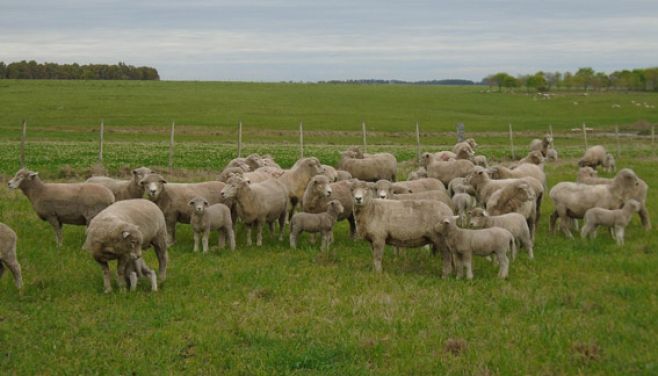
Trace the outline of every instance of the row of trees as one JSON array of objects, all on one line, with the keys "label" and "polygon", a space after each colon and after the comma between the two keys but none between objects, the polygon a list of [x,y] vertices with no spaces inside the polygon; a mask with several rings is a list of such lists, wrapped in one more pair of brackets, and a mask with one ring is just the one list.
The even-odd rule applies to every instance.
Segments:
[{"label": "row of trees", "polygon": [[658,91],[658,67],[640,69],[616,71],[609,74],[594,71],[590,66],[578,69],[575,73],[567,72],[539,72],[529,75],[520,75],[516,77],[504,72],[489,75],[483,80],[483,84],[497,88],[501,91],[505,88],[524,88],[529,92],[533,91],[544,92],[555,90],[621,90],[644,91]]},{"label": "row of trees", "polygon": [[11,63],[7,65],[0,61],[0,79],[41,79],[86,80],[159,80],[159,74],[155,68],[143,66],[137,67],[121,62],[115,65],[98,64],[80,65],[76,63],[72,64],[40,63],[33,61],[23,61]]}]

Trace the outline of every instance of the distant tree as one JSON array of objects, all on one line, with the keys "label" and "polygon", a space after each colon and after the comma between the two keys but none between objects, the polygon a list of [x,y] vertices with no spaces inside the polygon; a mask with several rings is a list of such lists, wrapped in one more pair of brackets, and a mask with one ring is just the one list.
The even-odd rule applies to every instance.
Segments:
[{"label": "distant tree", "polygon": [[572,73],[570,72],[565,72],[563,76],[562,82],[564,87],[568,90],[572,90],[571,89],[574,85],[574,77]]},{"label": "distant tree", "polygon": [[503,72],[499,72],[489,78],[488,80],[498,87],[498,91],[501,92],[503,87],[508,88],[518,87],[519,83],[517,79],[507,73]]},{"label": "distant tree", "polygon": [[0,61],[0,79],[6,79],[7,67],[4,62]]},{"label": "distant tree", "polygon": [[546,83],[547,90],[549,91],[553,88],[558,88],[561,86],[561,82],[562,76],[560,72],[546,72],[545,71],[544,76]]},{"label": "distant tree", "polygon": [[610,80],[608,75],[603,72],[597,72],[594,76],[592,80],[592,86],[593,88],[598,90],[607,89],[610,87]]},{"label": "distant tree", "polygon": [[540,71],[532,75],[527,76],[526,82],[526,86],[529,92],[531,88],[532,89],[542,92],[547,91],[547,81],[545,77],[543,72]]},{"label": "distant tree", "polygon": [[652,67],[654,68],[649,68],[645,69],[646,90],[653,91],[658,91],[658,67]]},{"label": "distant tree", "polygon": [[59,65],[55,63],[47,63],[40,64],[35,61],[21,61],[8,64],[1,63],[0,70],[0,78],[25,79],[94,79],[109,80],[113,79],[132,80],[159,80],[159,76],[157,70],[151,67],[135,67],[121,62],[116,65],[94,64],[90,64],[81,66],[76,63]]},{"label": "distant tree", "polygon": [[590,67],[579,68],[574,76],[576,83],[580,86],[587,92],[591,87],[594,79],[595,71]]}]

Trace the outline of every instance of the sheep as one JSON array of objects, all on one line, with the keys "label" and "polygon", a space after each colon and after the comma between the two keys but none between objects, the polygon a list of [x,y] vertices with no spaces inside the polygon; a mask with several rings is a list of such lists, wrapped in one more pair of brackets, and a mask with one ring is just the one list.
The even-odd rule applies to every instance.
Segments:
[{"label": "sheep", "polygon": [[471,185],[467,183],[465,177],[458,177],[451,180],[448,185],[448,192],[451,197],[458,193],[466,193],[473,196],[475,195],[475,190]]},{"label": "sheep", "polygon": [[476,204],[476,200],[471,195],[464,193],[457,193],[451,198],[455,213],[459,215],[460,221],[462,226],[464,226],[466,219],[466,215],[469,209],[474,208]]},{"label": "sheep", "polygon": [[614,235],[618,246],[624,246],[624,236],[625,228],[630,222],[632,215],[640,210],[640,204],[637,200],[629,199],[621,209],[611,210],[596,207],[586,210],[584,217],[584,224],[581,233],[581,238],[586,238],[590,236],[596,237],[596,227],[601,226],[608,227]]},{"label": "sheep", "polygon": [[153,246],[159,262],[158,276],[161,283],[165,280],[168,260],[167,245],[167,227],[164,215],[158,206],[152,202],[144,199],[132,199],[117,202],[102,211],[90,221],[86,233],[86,237],[83,249],[87,250],[103,270],[104,282],[104,290],[107,294],[112,291],[110,279],[109,261],[118,260],[119,264],[117,268],[120,283],[124,279],[125,263],[138,259],[142,256],[143,249]]},{"label": "sheep", "polygon": [[[630,197],[634,199],[640,203],[639,217],[644,228],[647,230],[651,230],[651,223],[649,213],[646,204],[648,189],[647,183],[638,177],[638,184]],[[613,179],[605,178],[599,178],[596,171],[590,167],[581,167],[579,171],[576,182],[590,185],[601,184],[608,184],[612,183]]]},{"label": "sheep", "polygon": [[407,177],[408,182],[409,181],[416,180],[424,178],[427,178],[427,171],[424,167],[420,167],[415,170],[410,172]]},{"label": "sheep", "polygon": [[598,165],[603,165],[604,168],[608,168],[612,167],[610,163],[614,164],[614,159],[611,154],[607,153],[606,149],[601,145],[595,145],[586,150],[583,156],[578,162],[578,166],[581,167],[589,166],[595,169]]},{"label": "sheep", "polygon": [[27,197],[39,218],[49,223],[54,228],[57,247],[62,247],[62,224],[86,225],[101,211],[116,201],[112,192],[107,188],[101,185],[93,183],[45,183],[40,180],[38,173],[22,168],[16,174],[7,184],[10,189],[20,189]]},{"label": "sheep", "polygon": [[153,202],[160,208],[164,215],[167,226],[168,241],[170,246],[176,242],[176,224],[179,223],[189,224],[191,219],[192,211],[188,203],[192,199],[199,196],[206,198],[209,204],[224,203],[229,203],[219,194],[225,185],[223,182],[215,181],[196,183],[168,183],[160,174],[149,174],[140,183],[145,189],[147,198]]},{"label": "sheep", "polygon": [[547,185],[546,175],[542,167],[531,163],[523,163],[518,165],[513,169],[510,169],[504,166],[496,166],[485,169],[492,179],[508,179],[515,178],[532,177],[541,182],[545,188]]},{"label": "sheep", "polygon": [[514,168],[513,169],[522,164],[527,164],[525,163],[534,164],[540,166],[542,166],[545,158],[544,158],[543,154],[539,151],[530,151],[527,156],[519,160],[517,163],[510,165],[510,168]]},{"label": "sheep", "polygon": [[260,182],[268,179],[274,177],[278,177],[282,175],[284,171],[278,171],[270,167],[261,167],[254,171],[248,171],[246,172],[239,168],[235,167],[228,167],[221,172],[217,178],[218,181],[226,183],[232,174],[240,174],[245,177],[248,181],[253,182]]},{"label": "sheep", "polygon": [[338,175],[337,171],[334,167],[327,165],[321,165],[321,166],[323,170],[322,174],[328,177],[331,183],[332,182],[336,182],[338,179]]},{"label": "sheep", "polygon": [[433,190],[431,191],[425,191],[414,193],[393,194],[386,197],[395,200],[400,200],[404,201],[413,200],[429,200],[441,202],[448,206],[452,211],[455,208],[453,202],[446,192],[438,190]]},{"label": "sheep", "polygon": [[474,155],[474,151],[468,143],[465,142],[461,143],[457,143],[453,149],[453,153],[457,154],[456,155],[456,159],[465,159],[470,160]]},{"label": "sheep", "polygon": [[266,222],[273,230],[273,223],[278,220],[280,233],[279,240],[283,240],[283,233],[288,212],[289,192],[285,185],[277,179],[271,179],[258,183],[250,183],[238,175],[234,175],[229,180],[226,185],[221,191],[221,196],[226,199],[234,199],[236,203],[238,215],[243,222],[247,227],[247,245],[251,246],[252,242],[251,235],[252,228],[256,228],[257,232],[256,246],[262,246],[262,227]]},{"label": "sheep", "polygon": [[382,263],[383,251],[386,244],[401,247],[420,247],[428,244],[432,246],[433,251],[441,250],[443,257],[442,277],[446,278],[450,275],[452,267],[452,257],[442,237],[433,231],[434,224],[446,216],[452,215],[452,210],[446,205],[437,201],[419,200],[401,201],[376,199],[367,183],[359,181],[354,183],[352,187],[352,195],[354,203],[354,213],[359,237],[366,240],[370,243],[373,255],[374,270],[378,273],[382,273]]},{"label": "sheep", "polygon": [[554,204],[554,210],[551,216],[549,228],[554,232],[556,229],[555,225],[559,217],[560,221],[560,226],[564,234],[569,238],[573,237],[569,229],[569,225],[572,219],[582,219],[587,210],[594,207],[599,207],[607,209],[616,209],[622,206],[625,201],[636,196],[640,188],[640,180],[632,170],[624,168],[615,177],[611,183],[607,184],[590,185],[570,182],[560,182],[551,189],[549,194]]},{"label": "sheep", "polygon": [[482,155],[473,155],[475,156],[471,157],[471,161],[474,163],[472,164],[483,167],[488,167],[488,164],[486,156]]},{"label": "sheep", "polygon": [[103,176],[95,176],[86,180],[86,183],[93,183],[102,185],[111,190],[114,195],[116,201],[137,198],[142,198],[144,191],[143,187],[138,184],[144,177],[152,172],[152,170],[146,167],[141,167],[132,170],[132,175],[130,180],[118,180]]},{"label": "sheep", "polygon": [[537,151],[541,152],[542,156],[546,157],[549,149],[553,144],[553,139],[550,134],[546,134],[542,139],[533,139],[530,144],[529,151]]},{"label": "sheep", "polygon": [[322,174],[323,170],[319,161],[317,158],[312,157],[298,160],[291,169],[285,171],[277,180],[283,184],[288,193],[291,206],[289,214],[291,218],[295,210],[296,206],[301,200],[308,183],[314,176]]},{"label": "sheep", "polygon": [[517,245],[527,250],[529,259],[534,259],[533,246],[533,240],[525,217],[516,212],[493,216],[490,216],[488,212],[482,208],[474,208],[469,211],[470,220],[469,225],[474,228],[480,228],[501,227],[511,232],[514,236]]},{"label": "sheep", "polygon": [[234,167],[235,168],[239,168],[245,172],[252,171],[251,166],[247,163],[247,159],[245,158],[238,157],[230,161],[229,162],[225,167],[225,169]]},{"label": "sheep", "polygon": [[322,213],[296,213],[292,218],[290,224],[290,247],[296,249],[297,242],[299,235],[303,232],[315,233],[320,232],[322,235],[321,252],[327,250],[333,241],[333,228],[337,220],[338,216],[344,212],[344,206],[337,200],[332,200],[327,205],[327,210]]},{"label": "sheep", "polygon": [[455,160],[457,159],[457,155],[451,151],[440,151],[433,154],[434,160],[439,161],[446,161]]},{"label": "sheep", "polygon": [[614,156],[610,153],[606,153],[606,156],[604,161],[602,165],[603,166],[605,171],[608,172],[616,172],[616,162]]},{"label": "sheep", "polygon": [[468,160],[457,160],[444,162],[435,160],[434,156],[429,153],[423,153],[421,160],[421,164],[427,169],[428,177],[438,179],[446,186],[451,180],[457,177],[462,177],[466,176],[472,172],[474,167],[473,163]]},{"label": "sheep", "polygon": [[339,162],[338,169],[348,171],[353,177],[361,180],[374,182],[381,179],[395,181],[397,170],[397,160],[391,153],[380,153],[361,159],[357,158],[357,153],[349,150],[341,153],[341,158]]},{"label": "sheep", "polygon": [[467,279],[473,279],[472,264],[472,255],[487,256],[495,254],[499,264],[499,270],[498,277],[505,280],[508,276],[509,266],[509,261],[507,254],[511,249],[512,257],[514,257],[516,250],[514,236],[507,230],[499,227],[495,227],[482,229],[464,229],[457,227],[455,220],[458,217],[449,216],[434,225],[434,232],[444,238],[447,245],[451,252],[456,256],[457,278],[462,278],[465,270]]},{"label": "sheep", "polygon": [[208,252],[208,241],[210,230],[217,230],[219,234],[218,247],[222,250],[228,237],[229,247],[231,251],[235,250],[235,238],[233,228],[233,223],[230,209],[225,205],[220,203],[212,205],[203,197],[196,197],[189,201],[188,205],[192,207],[192,215],[190,223],[194,232],[194,252],[198,252],[199,238],[202,238],[203,252],[204,254]]},{"label": "sheep", "polygon": [[351,174],[347,171],[341,170],[336,170],[337,176],[336,182],[337,181],[343,181],[350,180],[353,178]]},{"label": "sheep", "polygon": [[311,179],[305,190],[302,200],[302,211],[310,213],[321,213],[326,211],[328,203],[332,200],[338,200],[344,208],[343,212],[339,214],[337,221],[347,220],[349,224],[349,231],[350,237],[354,237],[356,230],[354,218],[352,210],[353,204],[351,193],[351,187],[354,181],[339,181],[331,184],[325,175],[317,175]]},{"label": "sheep", "polygon": [[15,232],[8,226],[0,222],[0,278],[3,275],[5,266],[12,272],[16,288],[20,291],[22,289],[23,285],[21,266],[17,259],[16,250],[17,237]]},{"label": "sheep", "polygon": [[537,226],[536,196],[530,186],[522,180],[518,180],[498,190],[492,194],[486,205],[488,213],[495,216],[510,213],[520,213],[525,219],[530,232],[531,239],[534,240]]},{"label": "sheep", "polygon": [[150,268],[142,257],[134,259],[129,255],[125,255],[119,259],[117,269],[122,271],[118,273],[123,275],[126,284],[131,291],[135,291],[137,286],[138,278],[146,277],[150,281],[151,291],[156,292],[158,291],[157,276],[154,270]]},{"label": "sheep", "polygon": [[447,194],[445,187],[439,180],[431,178],[418,179],[420,180],[396,182],[394,183],[387,180],[380,180],[375,183],[375,189],[378,197],[383,199],[393,194],[397,194],[418,193],[426,191],[431,191],[438,190]]},{"label": "sheep", "polygon": [[550,161],[554,161],[557,162],[558,160],[558,154],[557,150],[553,148],[549,148],[547,151],[546,158],[546,160]]}]

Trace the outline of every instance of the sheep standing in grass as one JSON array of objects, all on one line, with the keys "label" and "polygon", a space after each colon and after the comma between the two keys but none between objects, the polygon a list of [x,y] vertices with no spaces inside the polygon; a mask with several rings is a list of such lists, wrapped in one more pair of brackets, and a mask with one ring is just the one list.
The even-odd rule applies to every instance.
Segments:
[{"label": "sheep standing in grass", "polygon": [[444,238],[451,252],[456,256],[457,278],[462,278],[465,270],[467,279],[473,279],[472,264],[472,255],[487,256],[495,254],[499,263],[499,278],[505,279],[508,275],[509,263],[507,253],[511,250],[513,258],[516,252],[514,237],[509,231],[499,227],[495,227],[475,230],[459,228],[456,224],[456,217],[448,216],[435,225],[434,231]]},{"label": "sheep standing in grass", "polygon": [[194,247],[193,251],[197,253],[199,246],[199,239],[202,238],[203,253],[208,253],[208,242],[210,231],[217,230],[219,234],[218,246],[220,249],[224,248],[227,237],[230,250],[235,250],[235,238],[233,229],[233,225],[230,208],[221,203],[212,205],[204,198],[200,197],[196,197],[187,203],[192,207],[192,214],[190,223],[194,232]]},{"label": "sheep standing in grass", "polygon": [[138,278],[146,278],[149,280],[151,287],[151,291],[155,292],[158,291],[157,275],[154,270],[150,268],[142,257],[134,259],[131,255],[127,255],[119,259],[117,269],[122,271],[118,273],[124,275],[125,282],[130,290],[131,291],[135,291],[137,286]]},{"label": "sheep standing in grass", "polygon": [[152,170],[146,167],[141,167],[132,170],[131,180],[119,180],[103,176],[95,176],[86,180],[86,183],[93,183],[102,185],[111,190],[115,197],[115,201],[127,200],[128,199],[142,198],[144,193],[144,188],[139,183],[144,177],[152,172]]},{"label": "sheep standing in grass", "polygon": [[338,215],[338,221],[347,220],[349,223],[349,233],[351,238],[354,237],[356,229],[353,211],[353,204],[351,192],[352,181],[339,181],[331,184],[325,175],[317,175],[311,179],[304,192],[302,203],[302,211],[309,213],[321,213],[326,211],[329,202],[333,200],[339,200],[345,210]]},{"label": "sheep standing in grass", "polygon": [[0,278],[3,275],[5,266],[12,272],[14,278],[14,282],[19,291],[23,285],[21,267],[17,259],[16,252],[16,247],[17,237],[14,231],[8,226],[0,222]]},{"label": "sheep standing in grass", "polygon": [[373,182],[382,179],[395,181],[397,170],[397,160],[391,153],[378,153],[364,156],[359,159],[359,153],[353,150],[348,150],[341,153],[341,158],[338,165],[338,169],[348,171],[353,177],[361,180]]},{"label": "sheep standing in grass", "polygon": [[476,202],[475,198],[468,194],[464,193],[457,193],[451,198],[455,212],[460,217],[460,223],[463,227],[465,225],[466,217],[468,211],[476,206]]},{"label": "sheep standing in grass", "polygon": [[292,218],[290,224],[290,244],[291,248],[296,249],[298,238],[302,232],[317,233],[322,233],[321,251],[327,250],[330,245],[333,241],[333,229],[338,217],[344,210],[343,205],[337,200],[333,200],[328,203],[326,212],[322,213],[296,213]]},{"label": "sheep standing in grass", "polygon": [[54,228],[57,246],[60,247],[62,243],[62,224],[86,225],[101,211],[116,201],[112,192],[107,188],[101,185],[90,183],[45,183],[41,181],[37,173],[23,168],[18,171],[14,177],[7,183],[10,189],[19,188],[26,195],[40,219],[48,222]]},{"label": "sheep standing in grass", "polygon": [[626,226],[630,223],[632,215],[640,210],[640,203],[630,198],[621,209],[612,210],[601,208],[592,208],[586,211],[584,218],[584,224],[581,233],[581,238],[596,237],[596,230],[598,226],[608,227],[616,240],[618,246],[624,246],[624,234]]},{"label": "sheep standing in grass", "polygon": [[486,205],[487,211],[490,215],[495,216],[511,213],[517,213],[522,215],[525,219],[530,232],[531,239],[534,240],[537,226],[537,215],[535,194],[527,183],[522,181],[518,181],[500,189],[492,194]]},{"label": "sheep standing in grass", "polygon": [[546,158],[547,161],[553,161],[557,162],[558,160],[558,152],[557,150],[553,148],[549,148],[547,151]]},{"label": "sheep standing in grass", "polygon": [[426,168],[428,177],[437,179],[447,186],[451,180],[457,177],[465,177],[473,171],[474,165],[470,160],[460,159],[456,160],[444,161],[436,160],[433,154],[427,153],[423,153],[421,160],[422,166]]},{"label": "sheep standing in grass", "polygon": [[553,139],[550,134],[546,134],[542,139],[533,139],[530,144],[529,148],[531,152],[533,151],[537,151],[541,152],[542,156],[545,157],[547,156],[549,148],[551,148],[553,144]]},{"label": "sheep standing in grass", "polygon": [[288,192],[290,204],[291,204],[289,215],[290,218],[295,210],[296,206],[302,199],[305,190],[309,182],[314,176],[323,174],[323,169],[320,162],[316,157],[299,159],[289,170],[285,170],[283,174],[277,178],[279,182],[281,182]]},{"label": "sheep standing in grass", "polygon": [[578,166],[581,167],[589,166],[595,169],[597,166],[601,165],[607,169],[611,167],[611,164],[614,164],[614,157],[609,153],[606,150],[602,145],[595,145],[586,150],[582,158],[578,161]]},{"label": "sheep standing in grass", "polygon": [[525,248],[527,251],[530,259],[534,259],[533,246],[533,242],[529,228],[525,217],[518,213],[510,213],[494,216],[490,216],[488,212],[481,208],[474,208],[469,211],[470,219],[470,226],[476,228],[480,228],[501,227],[511,232],[514,236],[518,246]]}]

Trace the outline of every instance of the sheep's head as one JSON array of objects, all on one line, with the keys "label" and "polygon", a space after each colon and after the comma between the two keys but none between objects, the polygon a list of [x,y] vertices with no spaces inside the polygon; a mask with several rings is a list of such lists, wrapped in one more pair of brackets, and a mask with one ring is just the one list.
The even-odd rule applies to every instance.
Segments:
[{"label": "sheep's head", "polygon": [[579,168],[578,177],[582,179],[583,178],[592,178],[597,177],[597,171],[592,168],[588,166],[587,166]]},{"label": "sheep's head", "polygon": [[626,188],[633,189],[640,184],[639,178],[637,176],[634,171],[628,168],[623,168],[625,169],[620,170],[618,174],[615,177],[613,182],[616,186],[620,186]]},{"label": "sheep's head", "polygon": [[344,208],[340,201],[336,200],[333,200],[328,203],[328,211],[337,215],[341,214],[344,212]]},{"label": "sheep's head", "polygon": [[25,182],[31,181],[37,178],[39,172],[30,171],[22,167],[8,183],[8,188],[12,189],[16,189],[21,187],[24,181]]},{"label": "sheep's head", "polygon": [[259,168],[263,166],[264,166],[262,159],[259,154],[251,154],[245,159],[245,163],[249,166],[250,170],[254,171]]},{"label": "sheep's head", "polygon": [[205,198],[201,197],[196,197],[194,198],[188,202],[188,204],[192,209],[194,214],[199,215],[201,215],[200,216],[204,214],[206,208],[209,207],[209,203]]},{"label": "sheep's head", "polygon": [[147,175],[152,173],[152,169],[145,167],[140,167],[132,170],[132,174],[134,181],[139,183],[140,181],[144,179]]},{"label": "sheep's head", "polygon": [[485,223],[484,222],[484,217],[488,217],[488,213],[482,208],[472,208],[474,209],[470,209],[468,213],[470,218],[469,226],[471,227],[478,228],[484,227]]},{"label": "sheep's head", "polygon": [[223,182],[229,181],[228,180],[232,174],[243,174],[244,170],[238,167],[227,167],[219,174],[217,180]]},{"label": "sheep's head", "polygon": [[525,163],[530,163],[538,165],[542,164],[544,160],[544,158],[541,152],[536,150],[534,151],[529,152],[525,159]]},{"label": "sheep's head", "polygon": [[484,168],[480,166],[475,166],[473,171],[465,178],[464,183],[472,185],[474,188],[485,181],[489,180],[489,176]]},{"label": "sheep's head", "polygon": [[630,210],[632,212],[638,212],[641,208],[641,204],[637,201],[633,199],[629,199],[631,200],[626,201],[624,205],[624,209],[626,210]]},{"label": "sheep's head", "polygon": [[322,169],[322,174],[328,178],[330,182],[335,182],[339,179],[338,178],[336,171],[332,166],[325,165],[321,165]]},{"label": "sheep's head", "polygon": [[323,174],[324,170],[319,160],[313,156],[309,158],[305,158],[300,160],[295,164],[306,171],[310,176],[314,176],[318,175]]},{"label": "sheep's head", "polygon": [[363,159],[365,156],[359,147],[354,146],[349,148],[348,147],[347,151],[351,152],[353,156],[351,157],[354,158],[359,159]]},{"label": "sheep's head", "polygon": [[167,182],[161,175],[157,174],[148,174],[139,182],[140,186],[144,189],[146,193],[148,198],[152,200],[157,200],[162,192],[164,191]]},{"label": "sheep's head", "polygon": [[616,162],[614,157],[611,153],[607,153],[606,156],[604,163],[603,162],[604,167],[609,168],[611,168],[615,167]]},{"label": "sheep's head", "polygon": [[242,176],[243,175],[239,175],[233,174],[228,180],[225,185],[220,194],[223,199],[231,199],[237,196],[239,190],[249,184],[249,181]]},{"label": "sheep's head", "polygon": [[544,147],[549,147],[547,146],[553,145],[553,138],[550,134],[546,134],[543,139],[542,144],[543,142]]},{"label": "sheep's head", "polygon": [[142,249],[143,235],[136,225],[128,223],[125,223],[118,227],[114,236],[113,243],[114,253],[119,254],[125,254],[129,253],[134,260],[142,256]]},{"label": "sheep's head", "polygon": [[450,230],[452,228],[456,227],[456,219],[460,217],[458,216],[447,216],[440,220],[434,227],[434,231],[439,234],[444,235],[446,235]]},{"label": "sheep's head", "polygon": [[485,170],[492,179],[500,179],[500,168],[498,167],[490,167]]},{"label": "sheep's head", "polygon": [[329,179],[324,175],[315,175],[309,183],[315,193],[321,195],[325,197],[330,197],[333,191],[330,185]]},{"label": "sheep's head", "polygon": [[381,199],[385,199],[390,197],[392,192],[392,184],[390,181],[381,179],[375,183],[375,195],[376,197]]},{"label": "sheep's head", "polygon": [[434,158],[432,154],[428,152],[426,152],[421,155],[421,166],[426,168],[427,166],[431,164]]},{"label": "sheep's head", "polygon": [[372,191],[372,186],[365,182],[359,181],[352,185],[351,189],[353,200],[355,206],[363,206],[368,202],[371,197]]},{"label": "sheep's head", "polygon": [[464,141],[474,150],[476,149],[478,145],[475,141],[474,138],[469,138]]}]

